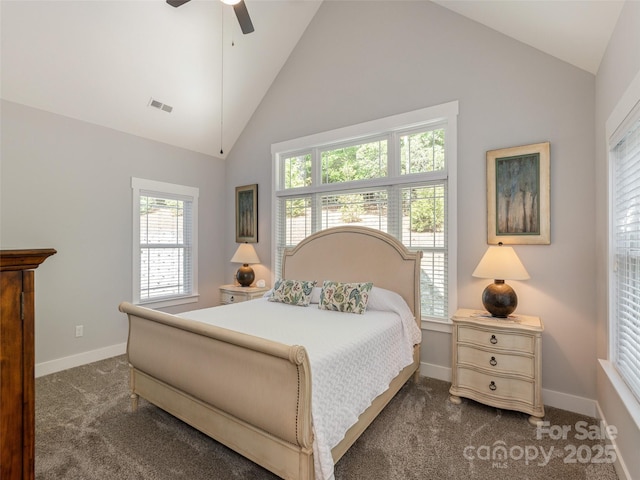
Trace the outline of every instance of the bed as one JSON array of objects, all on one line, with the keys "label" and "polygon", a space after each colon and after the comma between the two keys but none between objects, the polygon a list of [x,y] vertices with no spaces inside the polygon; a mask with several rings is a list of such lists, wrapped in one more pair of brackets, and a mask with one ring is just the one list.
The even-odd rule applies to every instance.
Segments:
[{"label": "bed", "polygon": [[[129,318],[128,358],[130,365],[130,385],[133,410],[137,408],[138,397],[142,397],[284,479],[317,480],[332,478],[333,463],[337,462],[405,383],[413,376],[418,376],[420,349],[419,337],[413,337],[409,353],[409,363],[385,383],[385,389],[373,399],[330,450],[331,469],[324,468],[319,459],[322,454],[314,435],[320,424],[319,417],[313,422],[311,360],[313,351],[300,344],[289,344],[230,328],[241,323],[249,306],[241,304],[213,308],[224,326],[201,321],[199,311],[173,315],[122,302],[119,307]],[[284,253],[281,278],[314,281],[321,286],[325,280],[344,282],[372,282],[375,289],[401,297],[411,316],[411,327],[420,331],[420,268],[421,252],[410,252],[395,238],[385,233],[363,227],[338,227],[315,233]],[[317,309],[311,308],[285,306],[299,316]],[[263,300],[242,302],[256,309]],[[337,313],[365,318],[367,314]],[[277,308],[265,299],[264,307]]]}]

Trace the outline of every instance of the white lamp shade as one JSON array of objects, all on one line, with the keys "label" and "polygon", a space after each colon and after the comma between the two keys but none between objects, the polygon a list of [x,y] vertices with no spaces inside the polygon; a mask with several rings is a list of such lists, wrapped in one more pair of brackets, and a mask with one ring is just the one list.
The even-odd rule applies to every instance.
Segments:
[{"label": "white lamp shade", "polygon": [[238,249],[236,251],[231,260],[232,263],[251,264],[261,263],[254,248],[251,244],[245,243],[239,245]]},{"label": "white lamp shade", "polygon": [[525,280],[531,278],[512,247],[500,245],[502,246],[490,246],[472,274],[473,277],[507,280]]}]

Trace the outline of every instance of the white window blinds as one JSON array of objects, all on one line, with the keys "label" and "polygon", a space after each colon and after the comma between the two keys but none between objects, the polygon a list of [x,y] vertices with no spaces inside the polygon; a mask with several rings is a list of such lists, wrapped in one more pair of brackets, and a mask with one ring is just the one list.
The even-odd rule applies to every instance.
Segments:
[{"label": "white window blinds", "polygon": [[611,354],[613,363],[622,377],[640,401],[640,108],[636,108],[629,121],[625,122],[624,127],[613,144],[610,154],[612,162],[612,255],[613,267],[611,335]]},{"label": "white window blinds", "polygon": [[132,185],[134,189],[134,300],[138,303],[152,303],[163,302],[163,306],[185,302],[179,301],[197,295],[196,257],[197,205],[198,190],[190,187],[133,179]]},{"label": "white window blinds", "polygon": [[455,246],[449,234],[450,226],[455,226],[455,195],[450,194],[450,185],[455,183],[455,159],[457,102],[333,131],[272,146],[276,176],[274,207],[274,269],[276,277],[280,276],[283,250],[294,246],[312,233],[328,228],[347,225],[365,226],[383,231],[396,237],[409,249],[423,251],[421,269],[421,308],[423,317],[448,322],[450,304],[455,302],[455,257]]}]

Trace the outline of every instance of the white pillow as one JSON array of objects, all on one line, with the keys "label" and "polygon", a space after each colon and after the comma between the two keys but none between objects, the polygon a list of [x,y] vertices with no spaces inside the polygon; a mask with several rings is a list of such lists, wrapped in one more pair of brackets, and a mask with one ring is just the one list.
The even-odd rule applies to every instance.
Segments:
[{"label": "white pillow", "polygon": [[322,288],[323,287],[314,287],[311,294],[310,301],[311,304],[318,304],[320,303],[320,299]]},{"label": "white pillow", "polygon": [[397,313],[401,317],[405,331],[414,344],[420,343],[422,335],[421,329],[417,325],[413,314],[403,297],[395,292],[374,286],[369,294],[367,310],[390,311]]},{"label": "white pillow", "polygon": [[374,286],[369,295],[368,309],[383,311],[397,311],[399,309],[406,310],[410,312],[411,310],[401,295],[393,291]]}]

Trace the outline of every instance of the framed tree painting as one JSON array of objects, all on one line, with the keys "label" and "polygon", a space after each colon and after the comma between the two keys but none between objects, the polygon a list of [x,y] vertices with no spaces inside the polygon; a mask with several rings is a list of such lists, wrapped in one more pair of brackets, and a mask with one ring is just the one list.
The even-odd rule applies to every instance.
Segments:
[{"label": "framed tree painting", "polygon": [[488,244],[550,244],[550,143],[546,142],[535,144],[489,151],[486,155],[487,163],[487,198]]},{"label": "framed tree painting", "polygon": [[258,243],[258,184],[236,187],[235,191],[236,203],[236,243]]}]

